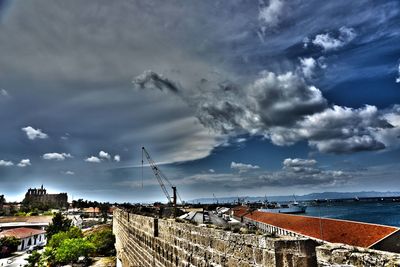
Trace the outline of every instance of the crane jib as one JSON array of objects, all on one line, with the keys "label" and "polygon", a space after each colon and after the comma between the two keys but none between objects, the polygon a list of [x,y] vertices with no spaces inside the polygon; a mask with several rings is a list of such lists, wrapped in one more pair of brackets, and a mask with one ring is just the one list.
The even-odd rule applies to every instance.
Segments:
[{"label": "crane jib", "polygon": [[[177,199],[177,196],[182,204],[182,201],[176,189],[176,188],[163,173],[156,164],[154,160],[151,157],[147,150],[143,147],[142,148],[142,185],[143,183],[143,170],[144,164],[143,155],[145,156],[157,180],[159,184],[169,203],[174,203],[176,206],[176,197]],[[173,192],[173,196],[172,199],[168,191],[165,186],[164,181],[172,188]]]}]

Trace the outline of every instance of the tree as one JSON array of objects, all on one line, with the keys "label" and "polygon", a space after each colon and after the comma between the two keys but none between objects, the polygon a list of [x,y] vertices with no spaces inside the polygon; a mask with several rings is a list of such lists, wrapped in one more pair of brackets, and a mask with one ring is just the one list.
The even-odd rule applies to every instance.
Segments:
[{"label": "tree", "polygon": [[107,223],[108,212],[110,208],[110,204],[108,202],[106,203],[99,204],[99,209],[101,213],[105,223],[106,221]]},{"label": "tree", "polygon": [[52,221],[53,222],[49,224],[46,230],[47,232],[47,238],[50,239],[55,234],[59,232],[66,232],[70,229],[72,222],[73,221],[65,217],[60,213],[56,213],[53,218]]},{"label": "tree", "polygon": [[103,230],[96,232],[93,233],[88,236],[89,241],[91,241],[95,247],[96,248],[95,253],[98,256],[114,256],[116,253],[114,243],[115,245],[115,237],[113,234],[111,229],[103,229]]},{"label": "tree", "polygon": [[95,248],[93,244],[89,241],[83,238],[74,238],[72,239],[67,239],[62,242],[57,250],[56,249],[55,255],[55,259],[57,263],[62,264],[73,263],[78,261],[79,257],[83,256],[86,257],[95,250]]},{"label": "tree", "polygon": [[20,241],[15,237],[4,237],[0,238],[0,256],[3,257],[7,256],[16,251],[19,245],[20,245]]},{"label": "tree", "polygon": [[54,249],[57,249],[61,244],[64,240],[74,238],[79,238],[83,237],[82,231],[79,228],[75,227],[71,227],[68,232],[59,232],[53,235],[49,241],[48,244],[48,246]]},{"label": "tree", "polygon": [[33,251],[31,255],[27,258],[28,264],[25,266],[30,267],[34,267],[38,265],[40,260],[41,254],[39,252],[35,251]]}]

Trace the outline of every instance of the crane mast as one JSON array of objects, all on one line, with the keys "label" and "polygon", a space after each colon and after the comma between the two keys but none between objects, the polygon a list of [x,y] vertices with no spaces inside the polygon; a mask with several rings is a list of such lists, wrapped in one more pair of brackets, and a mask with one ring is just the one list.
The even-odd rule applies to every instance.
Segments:
[{"label": "crane mast", "polygon": [[[144,161],[144,157],[146,158],[157,180],[169,203],[173,203],[174,206],[176,206],[176,202],[177,194],[176,188],[168,179],[162,172],[154,161],[151,157],[147,150],[143,147],[142,148],[142,169],[143,167]],[[173,197],[172,199],[168,191],[165,186],[164,181],[163,183],[164,179],[172,189],[173,191]]]}]

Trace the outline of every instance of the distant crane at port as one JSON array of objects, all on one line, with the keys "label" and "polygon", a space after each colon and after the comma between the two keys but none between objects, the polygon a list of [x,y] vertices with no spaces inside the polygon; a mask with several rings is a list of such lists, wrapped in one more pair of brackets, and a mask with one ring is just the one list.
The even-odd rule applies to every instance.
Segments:
[{"label": "distant crane at port", "polygon": [[213,192],[213,197],[216,204],[218,205],[218,200]]},{"label": "distant crane at port", "polygon": [[[152,158],[151,157],[147,150],[143,146],[142,149],[142,174],[143,176],[144,158],[146,158],[159,184],[167,199],[169,204],[173,204],[174,207],[176,207],[177,201],[177,196],[178,196],[181,203],[182,203],[182,201],[178,193],[176,188],[163,173]],[[164,183],[164,181],[172,188],[173,194],[172,199]]]}]

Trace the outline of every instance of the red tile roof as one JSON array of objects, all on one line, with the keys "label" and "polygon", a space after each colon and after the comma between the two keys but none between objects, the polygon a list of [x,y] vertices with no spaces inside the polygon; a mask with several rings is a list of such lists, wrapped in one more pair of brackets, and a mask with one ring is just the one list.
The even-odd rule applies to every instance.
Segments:
[{"label": "red tile roof", "polygon": [[19,239],[26,238],[35,235],[42,234],[46,233],[46,231],[37,229],[29,228],[21,227],[23,228],[15,228],[7,230],[0,232],[0,237],[8,237],[13,236]]},{"label": "red tile roof", "polygon": [[355,246],[365,247],[367,248],[371,246],[375,243],[399,230],[399,228],[387,226],[365,223],[332,219],[304,216],[284,214],[263,212],[259,211],[254,211],[244,216],[245,217],[257,221],[262,222],[310,237],[334,243],[342,243]]},{"label": "red tile roof", "polygon": [[100,213],[100,209],[97,207],[88,207],[90,208],[85,208],[82,210],[86,213]]},{"label": "red tile roof", "polygon": [[234,216],[239,217],[240,217],[248,213],[248,207],[242,206],[239,206],[232,208]]}]

